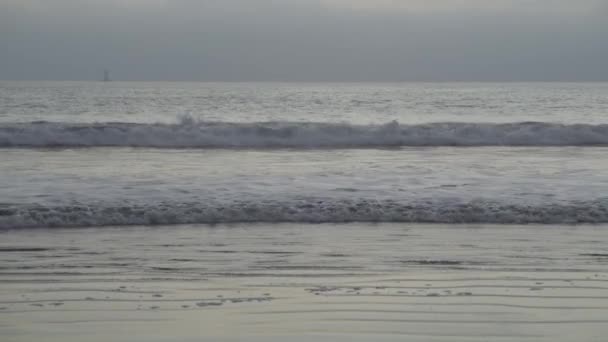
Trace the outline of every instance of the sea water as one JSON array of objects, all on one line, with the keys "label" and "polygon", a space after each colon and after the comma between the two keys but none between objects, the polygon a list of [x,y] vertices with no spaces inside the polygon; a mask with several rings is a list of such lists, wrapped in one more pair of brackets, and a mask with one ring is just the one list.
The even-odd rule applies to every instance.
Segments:
[{"label": "sea water", "polygon": [[274,222],[319,223],[356,222],[511,223],[608,223],[608,83],[454,83],[350,84],[54,82],[0,82],[0,228],[105,226],[110,225],[167,225],[191,223]]}]

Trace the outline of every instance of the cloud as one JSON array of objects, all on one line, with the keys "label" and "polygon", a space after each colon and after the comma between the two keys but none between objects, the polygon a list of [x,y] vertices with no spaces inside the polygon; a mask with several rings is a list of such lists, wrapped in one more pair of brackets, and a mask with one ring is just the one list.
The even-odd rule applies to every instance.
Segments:
[{"label": "cloud", "polygon": [[322,10],[354,10],[372,12],[386,12],[401,11],[413,13],[431,13],[436,12],[451,13],[498,12],[529,13],[539,13],[587,14],[601,7],[606,6],[606,0],[447,0],[1,0],[0,7],[16,7],[27,10],[51,13],[78,10],[83,10],[87,8],[126,9],[148,10],[153,9],[169,10],[174,9],[182,9],[224,12],[228,11],[241,12],[253,10],[261,12],[271,9],[279,9],[284,12],[295,11],[305,8],[316,8]]},{"label": "cloud", "polygon": [[585,80],[608,79],[604,60],[608,60],[606,2],[593,0],[398,0],[87,0],[0,0],[0,43],[3,48],[0,78],[39,79],[88,79],[96,77],[96,69],[109,67],[117,79],[174,80],[308,80],[312,81],[487,80]]},{"label": "cloud", "polygon": [[580,0],[576,1],[568,0],[553,0],[551,1],[541,0],[430,0],[321,0],[325,6],[336,8],[345,8],[364,11],[390,11],[399,10],[416,13],[449,12],[469,13],[474,12],[504,12],[527,13],[545,13],[549,12],[560,13],[588,13],[598,6],[597,5],[604,2],[604,0]]}]

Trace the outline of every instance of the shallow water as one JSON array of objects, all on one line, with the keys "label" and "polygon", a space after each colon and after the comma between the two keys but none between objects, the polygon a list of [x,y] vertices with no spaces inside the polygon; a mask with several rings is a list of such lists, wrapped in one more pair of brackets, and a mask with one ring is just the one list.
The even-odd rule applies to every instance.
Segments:
[{"label": "shallow water", "polygon": [[384,150],[229,150],[174,150],[111,148],[53,150],[1,149],[0,180],[0,228],[239,222],[350,222],[354,221],[403,222],[578,223],[606,222],[608,218],[608,171],[605,148],[535,148],[527,147],[443,148]]},{"label": "shallow water", "polygon": [[0,232],[0,330],[4,341],[77,341],[140,341],[161,340],[188,341],[203,338],[215,340],[340,340],[479,341],[495,340],[516,341],[600,341],[608,331],[608,258],[606,226],[426,225],[407,224],[287,225],[237,225],[25,230]]}]

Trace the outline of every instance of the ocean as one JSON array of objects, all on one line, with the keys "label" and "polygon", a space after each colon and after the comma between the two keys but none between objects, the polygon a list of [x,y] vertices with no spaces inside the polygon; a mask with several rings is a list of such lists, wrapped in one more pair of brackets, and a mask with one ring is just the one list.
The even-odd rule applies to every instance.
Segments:
[{"label": "ocean", "polygon": [[418,342],[521,341],[604,341],[608,331],[608,266],[608,83],[530,83],[340,84],[56,82],[0,82],[0,335],[5,342],[136,341],[411,341]]},{"label": "ocean", "polygon": [[333,223],[366,222],[542,224],[608,223],[608,83],[378,83],[322,84],[308,83],[28,82],[1,81],[0,86],[0,229],[24,228],[243,223]]}]

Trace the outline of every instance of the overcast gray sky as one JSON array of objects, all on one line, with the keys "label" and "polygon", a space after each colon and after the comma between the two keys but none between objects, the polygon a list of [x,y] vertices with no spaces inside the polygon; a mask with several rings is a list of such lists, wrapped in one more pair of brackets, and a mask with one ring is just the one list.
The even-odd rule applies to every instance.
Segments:
[{"label": "overcast gray sky", "polygon": [[0,0],[0,79],[19,79],[78,80],[99,79],[104,68],[110,69],[115,80],[248,81],[608,81],[608,0]]}]

